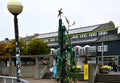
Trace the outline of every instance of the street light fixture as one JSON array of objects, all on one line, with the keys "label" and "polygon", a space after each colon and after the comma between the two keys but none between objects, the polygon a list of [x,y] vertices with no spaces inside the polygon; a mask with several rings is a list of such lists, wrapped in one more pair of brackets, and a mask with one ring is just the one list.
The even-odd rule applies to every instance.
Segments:
[{"label": "street light fixture", "polygon": [[20,83],[21,73],[20,66],[21,68],[20,54],[19,40],[19,35],[18,26],[18,22],[17,15],[18,15],[22,12],[23,8],[22,3],[18,0],[9,0],[7,6],[9,12],[13,14],[14,18],[14,22],[15,36],[15,44],[16,48],[15,46],[16,52],[16,73],[17,79],[17,83]]}]

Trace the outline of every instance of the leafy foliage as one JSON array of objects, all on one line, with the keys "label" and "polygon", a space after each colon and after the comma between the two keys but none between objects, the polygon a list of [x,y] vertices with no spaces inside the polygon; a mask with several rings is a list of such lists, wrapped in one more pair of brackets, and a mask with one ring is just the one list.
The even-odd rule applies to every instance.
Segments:
[{"label": "leafy foliage", "polygon": [[0,43],[0,56],[5,55],[6,45],[5,43]]},{"label": "leafy foliage", "polygon": [[32,40],[27,44],[27,48],[28,54],[35,55],[39,55],[48,54],[50,52],[50,48],[48,47],[47,43],[43,42],[43,39],[37,38]]},{"label": "leafy foliage", "polygon": [[[9,44],[7,44],[6,49],[6,53],[9,53],[11,55],[15,55],[15,40],[12,40],[12,42],[11,40]],[[26,45],[24,41],[22,40],[19,41],[20,47],[20,54],[22,55],[26,53],[26,48],[25,50],[26,46]]]},{"label": "leafy foliage", "polygon": [[11,56],[7,53],[6,52],[6,48],[7,44],[5,43],[0,43],[0,60],[5,60]]},{"label": "leafy foliage", "polygon": [[[19,41],[20,47],[20,55],[45,55],[49,53],[50,51],[50,49],[48,45],[46,45],[48,44],[42,41],[44,40],[40,39],[36,38],[38,39],[34,39],[30,41],[26,44],[27,43],[22,40]],[[15,51],[15,40],[12,40],[8,43],[0,43],[0,57],[1,55],[0,60],[6,59],[11,56],[15,56],[16,52]]]}]

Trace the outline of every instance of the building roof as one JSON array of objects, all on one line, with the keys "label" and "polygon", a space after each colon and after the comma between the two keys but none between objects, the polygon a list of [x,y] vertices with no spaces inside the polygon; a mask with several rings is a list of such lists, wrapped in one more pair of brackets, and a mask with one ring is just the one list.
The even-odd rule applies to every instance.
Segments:
[{"label": "building roof", "polygon": [[31,36],[27,36],[20,39],[25,40],[23,41],[27,42],[33,39],[40,34],[35,34]]},{"label": "building roof", "polygon": [[[104,35],[99,37],[98,36],[96,37],[86,38],[78,39],[70,42],[73,44],[82,44],[89,43],[102,42],[111,41],[115,41],[120,40],[120,35],[116,34],[112,34],[108,35]],[[53,42],[55,43],[48,43],[48,46],[58,46],[58,42]]]},{"label": "building roof", "polygon": [[81,44],[86,43],[91,43],[92,41],[92,43],[97,41],[98,38],[91,38],[87,39],[80,40],[74,41],[72,41],[72,44],[76,44],[77,43]]},{"label": "building roof", "polygon": [[[111,29],[115,28],[115,26],[113,22],[111,20],[110,22],[102,24],[95,25],[83,27],[72,29],[69,30],[69,34],[74,34],[83,33],[87,32],[96,31],[104,30]],[[54,37],[58,36],[58,31],[54,32],[46,33],[43,34],[39,34],[36,38],[47,38]]]},{"label": "building roof", "polygon": [[37,38],[46,38],[58,36],[58,32],[51,32],[49,33],[39,34],[39,35],[35,37]]},{"label": "building roof", "polygon": [[105,35],[100,37],[97,41],[98,42],[111,41],[113,41],[120,40],[120,36],[117,34],[111,34],[109,35]]},{"label": "building roof", "polygon": [[98,37],[98,36],[90,38],[84,38],[76,41],[72,41],[72,44],[77,43],[81,44],[85,43],[89,43],[102,42],[115,41],[120,40],[120,35],[116,34],[108,34],[110,35],[105,35]]},{"label": "building roof", "polygon": [[95,29],[95,31],[104,30],[111,29],[115,28],[115,26],[113,22],[111,21],[108,23],[107,23],[99,25],[99,27]]}]

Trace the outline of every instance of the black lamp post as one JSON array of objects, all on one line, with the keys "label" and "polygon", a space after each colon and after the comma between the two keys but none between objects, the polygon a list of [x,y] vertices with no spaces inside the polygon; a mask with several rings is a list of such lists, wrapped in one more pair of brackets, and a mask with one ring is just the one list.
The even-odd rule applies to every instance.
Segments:
[{"label": "black lamp post", "polygon": [[17,79],[17,83],[18,83],[22,82],[20,80],[21,76],[21,72],[20,67],[21,67],[20,54],[19,40],[19,35],[18,26],[18,22],[17,15],[18,15],[22,12],[23,8],[22,3],[18,0],[9,0],[8,5],[7,3],[7,7],[10,13],[12,13],[14,17],[14,22],[15,36],[15,44],[16,48],[15,46],[16,52],[16,73]]}]

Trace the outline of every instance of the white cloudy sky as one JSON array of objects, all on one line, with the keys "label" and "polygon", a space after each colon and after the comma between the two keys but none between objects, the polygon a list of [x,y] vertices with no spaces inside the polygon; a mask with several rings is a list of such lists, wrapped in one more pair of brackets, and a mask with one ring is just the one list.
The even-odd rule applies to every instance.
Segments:
[{"label": "white cloudy sky", "polygon": [[[119,26],[120,24],[120,0],[21,0],[21,1],[23,4],[24,8],[22,13],[18,16],[19,22],[19,35],[20,37],[24,37],[27,35],[32,35],[35,33],[40,33],[38,34],[45,33],[56,31],[58,30],[58,16],[57,18],[58,11],[61,7],[62,8],[64,13],[63,15],[67,17],[70,20],[71,24],[74,20],[76,24],[72,27],[70,28],[76,28],[86,26],[99,24],[104,23],[111,21],[115,22],[116,26]],[[0,0],[0,40],[4,40],[4,38],[10,38],[8,39],[14,38],[14,32],[13,15],[8,12],[7,7],[8,0]]]}]

